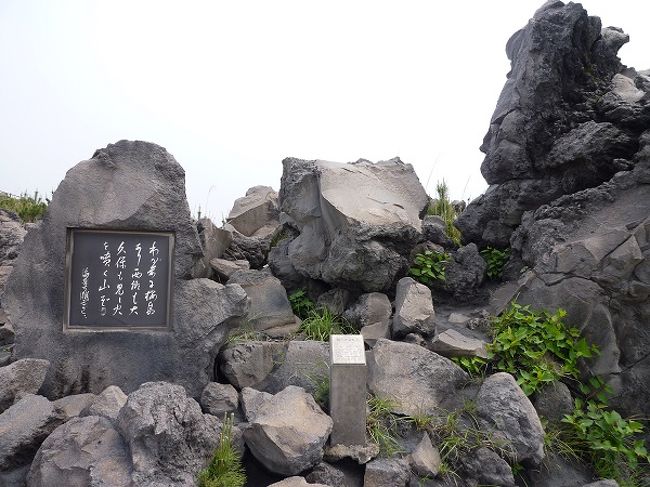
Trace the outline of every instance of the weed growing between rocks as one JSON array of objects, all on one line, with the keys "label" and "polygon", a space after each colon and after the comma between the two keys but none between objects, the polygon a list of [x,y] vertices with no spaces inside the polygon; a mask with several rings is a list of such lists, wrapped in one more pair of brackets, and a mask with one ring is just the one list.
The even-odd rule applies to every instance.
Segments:
[{"label": "weed growing between rocks", "polygon": [[494,339],[488,346],[488,360],[475,357],[458,357],[453,360],[474,377],[498,371],[504,371],[513,375],[526,395],[531,396],[546,384],[561,380],[570,380],[576,395],[574,411],[563,418],[561,424],[546,424],[546,441],[548,449],[570,460],[579,458],[590,463],[600,477],[616,479],[622,487],[631,487],[643,485],[639,479],[643,477],[648,481],[650,457],[643,440],[638,438],[644,429],[641,422],[622,418],[618,412],[609,409],[607,405],[607,387],[599,377],[592,377],[585,383],[581,381],[578,360],[591,358],[598,353],[598,347],[588,344],[577,329],[568,327],[562,322],[567,313],[561,309],[552,314],[546,311],[536,311],[513,302],[506,311],[492,320]]},{"label": "weed growing between rocks", "polygon": [[508,248],[502,250],[489,246],[480,252],[487,265],[487,269],[486,273],[488,278],[492,280],[497,280],[502,277],[505,265],[510,257],[510,249]]},{"label": "weed growing between rocks", "polygon": [[316,309],[316,305],[313,300],[308,297],[305,290],[299,289],[288,295],[288,297],[293,313],[302,319],[304,319],[308,317],[310,313]]},{"label": "weed growing between rocks", "polygon": [[381,455],[388,457],[405,452],[397,440],[399,422],[407,421],[404,417],[396,414],[392,411],[395,405],[394,401],[373,395],[369,395],[367,402],[367,408],[366,431],[372,442],[379,446]]},{"label": "weed growing between rocks", "polygon": [[449,254],[442,252],[436,252],[428,250],[423,253],[417,254],[414,259],[414,264],[409,270],[409,275],[419,282],[430,287],[435,281],[445,281],[445,265],[449,260]]},{"label": "weed growing between rocks", "polygon": [[445,231],[448,237],[453,241],[455,245],[460,246],[461,240],[461,232],[455,227],[454,223],[458,215],[457,214],[449,198],[447,185],[443,178],[442,182],[437,183],[436,187],[437,199],[430,204],[427,209],[427,214],[440,216],[445,223]]},{"label": "weed growing between rocks", "polygon": [[37,191],[35,191],[33,196],[29,196],[26,192],[17,197],[6,195],[0,196],[0,208],[15,212],[20,217],[23,222],[34,222],[42,218],[48,206],[48,200],[43,200]]},{"label": "weed growing between rocks", "polygon": [[352,333],[353,331],[348,323],[340,317],[333,314],[326,307],[311,310],[308,316],[302,322],[299,329],[300,333],[304,334],[305,339],[309,340],[324,341],[329,341],[330,334],[343,334]]},{"label": "weed growing between rocks", "polygon": [[234,421],[233,413],[225,415],[220,434],[220,442],[208,467],[200,472],[198,478],[199,487],[243,487],[246,483],[246,477],[244,468],[241,462],[241,457],[233,446],[232,429]]}]

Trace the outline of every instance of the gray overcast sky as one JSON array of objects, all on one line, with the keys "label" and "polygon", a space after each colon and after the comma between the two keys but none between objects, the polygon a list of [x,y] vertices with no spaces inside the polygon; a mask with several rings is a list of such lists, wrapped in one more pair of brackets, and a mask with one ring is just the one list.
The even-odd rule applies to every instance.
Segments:
[{"label": "gray overcast sky", "polygon": [[[504,48],[509,35],[525,24],[542,2],[525,0],[443,2],[425,1],[273,1],[49,0],[0,0],[0,189],[12,192],[54,190],[69,168],[92,155],[94,150],[121,139],[147,140],[165,146],[185,168],[190,207],[195,214],[199,206],[218,222],[248,187],[259,184],[279,187],[282,159],[287,156],[348,162],[362,157],[375,161],[397,156],[413,164],[423,184],[432,192],[438,179],[446,178],[454,198],[474,198],[487,188],[478,170],[483,157],[478,150],[509,67]],[[650,66],[649,3],[636,0],[588,0],[583,3],[591,15],[600,15],[604,26],[615,25],[629,33],[632,41],[619,52],[624,63],[642,70]]]}]

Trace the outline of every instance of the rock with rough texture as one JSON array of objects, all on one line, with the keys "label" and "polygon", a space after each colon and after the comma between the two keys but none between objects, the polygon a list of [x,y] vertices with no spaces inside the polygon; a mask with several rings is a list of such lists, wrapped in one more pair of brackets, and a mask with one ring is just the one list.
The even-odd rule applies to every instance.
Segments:
[{"label": "rock with rough texture", "polygon": [[118,428],[128,446],[133,466],[133,482],[139,486],[178,486],[193,485],[198,473],[208,462],[218,444],[220,427],[218,419],[210,415],[204,415],[198,403],[187,395],[182,386],[162,382],[145,383],[137,390],[130,393],[126,404],[121,410],[117,420]]},{"label": "rock with rough texture", "polygon": [[333,487],[346,487],[346,480],[345,473],[336,467],[325,462],[321,462],[315,466],[309,474],[304,479],[311,484],[324,484]]},{"label": "rock with rough texture", "polygon": [[435,331],[435,314],[430,289],[426,286],[417,282],[409,277],[404,277],[398,282],[396,290],[395,307],[395,313],[392,324],[392,333],[394,337],[402,337],[410,333],[417,333],[423,335],[432,335]]},{"label": "rock with rough texture", "polygon": [[603,377],[614,392],[609,404],[624,415],[650,415],[650,337],[647,332],[650,311],[647,302],[650,292],[650,218],[650,130],[641,135],[639,150],[633,160],[633,170],[619,172],[609,181],[601,185],[560,199],[524,216],[522,224],[513,235],[512,244],[530,270],[520,280],[514,292],[519,295],[518,302],[549,310],[564,309],[568,312],[564,322],[581,330],[587,341],[600,347],[600,354],[586,364],[590,373]]},{"label": "rock with rough texture", "polygon": [[77,486],[134,487],[131,477],[132,466],[128,448],[121,436],[108,419],[96,416],[75,418],[60,426],[43,442],[35,457],[29,472],[28,481],[29,487]]},{"label": "rock with rough texture", "polygon": [[248,189],[245,196],[237,199],[234,204],[226,221],[235,228],[240,233],[248,237],[266,236],[274,231],[279,224],[278,194],[271,187],[263,186],[256,186]]},{"label": "rock with rough texture", "polygon": [[287,214],[300,234],[288,243],[288,257],[294,269],[303,276],[324,281],[334,287],[368,292],[389,290],[397,279],[408,270],[408,253],[421,237],[420,214],[428,203],[428,198],[411,166],[395,159],[374,164],[364,160],[349,164],[288,158],[283,161],[284,170],[281,183],[280,196],[281,211]]},{"label": "rock with rough texture", "polygon": [[600,480],[596,482],[588,483],[590,484],[586,484],[582,487],[619,487],[619,485],[615,480],[609,479],[603,479],[605,480]]},{"label": "rock with rough texture", "polygon": [[223,257],[232,260],[247,260],[251,269],[261,269],[265,266],[270,249],[272,236],[270,233],[264,236],[253,236],[249,237],[239,232],[231,224],[227,224],[222,228],[233,236],[229,247],[224,253]]},{"label": "rock with rough texture", "polygon": [[513,230],[518,226],[525,211],[533,210],[563,195],[573,193],[609,180],[617,171],[629,167],[629,160],[636,150],[636,138],[647,125],[649,114],[638,95],[626,96],[622,83],[610,84],[614,77],[623,68],[615,53],[629,38],[619,29],[610,27],[602,29],[599,17],[590,17],[579,3],[546,2],[536,13],[527,26],[515,33],[507,43],[506,51],[511,63],[511,70],[500,96],[481,149],[486,155],[481,170],[490,187],[487,192],[469,205],[456,222],[466,241],[506,248]]},{"label": "rock with rough texture", "polygon": [[418,476],[430,476],[435,477],[439,471],[441,463],[440,451],[432,445],[429,435],[425,432],[421,440],[410,455],[410,463],[413,470]]},{"label": "rock with rough texture", "polygon": [[400,414],[412,415],[423,414],[438,415],[440,405],[468,380],[468,375],[459,367],[451,361],[418,345],[379,339],[368,359],[369,390],[380,397],[393,400],[395,404],[394,411]]},{"label": "rock with rough texture", "polygon": [[[196,397],[213,377],[213,360],[226,335],[226,321],[246,313],[246,294],[239,286],[223,287],[211,281],[200,279],[188,280],[204,256],[185,196],[184,170],[163,147],[143,142],[120,141],[96,152],[92,158],[70,169],[53,196],[44,220],[28,232],[5,291],[3,307],[9,316],[16,332],[15,357],[46,358],[52,365],[41,391],[51,399],[82,392],[98,393],[110,385],[117,385],[128,393],[145,381],[165,379],[183,384]],[[131,230],[164,230],[175,232],[173,311],[170,333],[139,330],[105,333],[61,333],[65,305],[62,293],[65,277],[66,229],[70,227]]]},{"label": "rock with rough texture", "polygon": [[443,219],[437,215],[426,215],[422,221],[422,233],[424,238],[428,241],[441,246],[444,248],[452,248],[456,246],[446,232],[446,225]]},{"label": "rock with rough texture", "polygon": [[370,442],[365,445],[347,445],[339,444],[332,446],[326,447],[324,455],[325,460],[331,462],[336,462],[347,459],[351,459],[362,465],[367,463],[378,456],[380,452],[379,446],[375,443]]},{"label": "rock with rough texture", "polygon": [[200,403],[204,412],[210,414],[219,418],[223,418],[225,413],[234,413],[238,410],[239,395],[236,389],[231,384],[222,384],[214,382],[210,382],[205,387],[201,395]]},{"label": "rock with rough texture", "polygon": [[220,259],[231,245],[233,238],[232,232],[215,226],[213,222],[208,218],[201,218],[197,223],[197,230],[204,256],[202,261],[206,272],[211,266],[211,262],[215,259]]},{"label": "rock with rough texture", "polygon": [[561,456],[549,451],[543,465],[539,468],[530,470],[529,473],[530,482],[537,487],[582,487],[589,483],[594,477],[592,469],[586,464],[575,460],[571,461],[565,459]]},{"label": "rock with rough texture", "polygon": [[464,456],[461,460],[465,474],[469,477],[475,479],[479,485],[496,485],[504,487],[515,487],[515,480],[510,465],[495,452],[485,447],[481,447]]},{"label": "rock with rough texture", "polygon": [[103,416],[110,420],[116,420],[121,409],[126,404],[127,396],[118,386],[109,386],[97,396],[90,405],[81,412],[81,416]]},{"label": "rock with rough texture", "polygon": [[13,269],[14,260],[18,257],[25,236],[27,231],[17,215],[6,210],[0,209],[0,299],[1,297],[7,280]]},{"label": "rock with rough texture", "polygon": [[544,386],[535,393],[533,404],[539,416],[549,420],[558,422],[562,419],[564,415],[569,414],[574,410],[574,403],[569,389],[563,382],[555,381]]},{"label": "rock with rough texture", "polygon": [[261,407],[265,402],[273,397],[273,395],[266,392],[259,391],[250,387],[245,387],[241,390],[240,397],[240,403],[245,419],[250,422],[254,420]]},{"label": "rock with rough texture", "polygon": [[438,334],[428,347],[435,352],[446,357],[469,356],[474,356],[483,358],[487,358],[486,342],[482,340],[468,336],[456,330],[450,328]]},{"label": "rock with rough texture", "polygon": [[290,386],[263,403],[255,415],[244,435],[246,444],[254,456],[270,471],[285,475],[294,475],[318,464],[323,458],[323,448],[332,429],[333,422],[317,405],[312,396],[299,387]]},{"label": "rock with rough texture", "polygon": [[390,338],[390,329],[392,310],[391,302],[384,293],[367,293],[360,296],[356,303],[345,311],[343,318],[353,326],[358,329],[360,334],[364,337],[364,341],[370,346],[374,346],[377,339],[382,338]]},{"label": "rock with rough texture", "polygon": [[4,471],[24,465],[29,464],[41,444],[47,437],[62,421],[53,404],[44,397],[28,394],[0,415],[0,471]]},{"label": "rock with rough texture", "polygon": [[279,482],[273,483],[268,487],[331,487],[333,486],[316,483],[308,483],[304,477],[293,476],[285,479]]},{"label": "rock with rough texture", "polygon": [[445,272],[445,279],[436,281],[432,285],[435,290],[443,291],[447,295],[455,302],[473,302],[486,299],[486,294],[480,288],[485,279],[487,266],[485,261],[480,254],[477,247],[473,242],[450,253],[450,257],[444,266]]},{"label": "rock with rough texture", "polygon": [[351,292],[345,289],[340,289],[336,288],[321,294],[318,298],[316,303],[318,307],[326,308],[331,314],[338,316],[342,315],[350,303],[352,296]]},{"label": "rock with rough texture", "polygon": [[250,269],[250,265],[248,261],[244,260],[234,260],[234,261],[217,258],[209,260],[209,262],[212,269],[221,282],[225,282],[236,272],[241,270],[246,271]]},{"label": "rock with rough texture", "polygon": [[81,413],[93,403],[97,397],[95,394],[89,393],[81,394],[66,396],[53,402],[55,409],[56,407],[57,412],[61,414],[65,421],[67,421],[73,418],[81,415]]},{"label": "rock with rough texture", "polygon": [[501,372],[488,377],[482,385],[476,398],[477,410],[481,424],[485,430],[506,441],[510,446],[511,450],[509,454],[513,460],[526,464],[539,465],[544,457],[544,431],[538,416],[533,406],[511,375],[507,373]]},{"label": "rock with rough texture", "polygon": [[366,465],[363,487],[406,487],[410,478],[409,464],[403,459],[390,458],[386,459],[382,458],[374,460]]},{"label": "rock with rough texture", "polygon": [[228,346],[219,354],[219,365],[220,373],[233,385],[238,389],[249,387],[256,387],[260,383],[265,380],[277,364],[283,360],[285,353],[285,344],[278,342],[254,341],[249,341]]},{"label": "rock with rough texture", "polygon": [[26,394],[36,394],[41,387],[51,364],[47,360],[33,359],[22,359],[0,368],[0,412],[4,411],[12,405],[14,401]]},{"label": "rock with rough texture", "polygon": [[250,300],[250,308],[247,315],[244,319],[246,326],[256,331],[262,331],[272,334],[276,331],[284,330],[288,333],[296,332],[299,326],[294,315],[285,290],[280,281],[269,273],[264,271],[249,270],[247,271],[238,271],[231,275],[228,281],[229,284],[239,284],[246,292]]},{"label": "rock with rough texture", "polygon": [[248,342],[228,347],[220,356],[220,369],[229,382],[238,388],[251,387],[274,394],[291,385],[302,387],[311,393],[315,391],[319,382],[328,376],[329,352],[329,346],[326,342],[308,341],[270,342]]}]

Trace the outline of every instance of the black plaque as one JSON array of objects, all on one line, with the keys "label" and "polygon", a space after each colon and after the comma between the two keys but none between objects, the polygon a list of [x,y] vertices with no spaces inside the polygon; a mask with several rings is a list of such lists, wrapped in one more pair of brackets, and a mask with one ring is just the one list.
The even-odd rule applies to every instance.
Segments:
[{"label": "black plaque", "polygon": [[64,330],[95,330],[168,329],[170,325],[171,291],[173,268],[174,234],[169,232],[161,232],[73,229],[68,229],[65,290],[66,312],[64,319]]}]

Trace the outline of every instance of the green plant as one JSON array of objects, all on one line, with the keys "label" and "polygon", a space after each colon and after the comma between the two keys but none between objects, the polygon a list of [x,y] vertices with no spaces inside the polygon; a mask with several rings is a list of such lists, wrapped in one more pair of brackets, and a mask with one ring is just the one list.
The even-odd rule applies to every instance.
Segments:
[{"label": "green plant", "polygon": [[427,214],[440,216],[445,223],[445,231],[447,235],[456,245],[460,245],[461,241],[461,234],[454,224],[457,217],[457,214],[449,198],[447,185],[444,179],[436,185],[437,199],[427,207]]},{"label": "green plant", "polygon": [[241,456],[236,450],[233,445],[232,430],[234,419],[233,413],[225,415],[220,434],[219,444],[208,467],[200,471],[198,478],[199,487],[243,487],[246,483],[246,477],[244,469],[241,462]]},{"label": "green plant", "polygon": [[[607,405],[596,400],[589,400],[585,401],[576,397],[574,411],[563,418],[562,422],[570,426],[566,441],[576,450],[591,461],[597,474],[604,478],[613,478],[619,480],[620,484],[625,486],[625,481],[649,472],[650,457],[642,439],[638,439],[638,435],[643,432],[643,425],[637,421],[622,418],[619,412],[607,409]],[[631,486],[636,483],[627,483]]]},{"label": "green plant", "polygon": [[283,240],[287,238],[291,237],[291,233],[285,228],[282,228],[281,230],[273,234],[271,238],[270,244],[270,248],[274,248],[275,247]]},{"label": "green plant", "polygon": [[323,308],[312,309],[300,325],[299,332],[303,333],[308,340],[329,341],[330,334],[342,334],[354,332],[350,326],[341,318],[335,315],[324,306]]},{"label": "green plant", "polygon": [[459,357],[453,357],[450,359],[462,368],[469,373],[470,377],[475,378],[484,378],[488,364],[488,360],[475,356],[461,356]]},{"label": "green plant", "polygon": [[493,280],[499,279],[503,274],[504,268],[510,256],[510,249],[506,249],[500,250],[489,246],[480,252],[487,265],[487,277]]},{"label": "green plant", "polygon": [[371,441],[379,446],[381,454],[389,457],[403,452],[403,449],[397,440],[397,426],[405,419],[392,412],[396,403],[392,400],[372,395],[369,395],[367,402],[368,412],[366,422],[366,429]]},{"label": "green plant", "polygon": [[[328,411],[329,407],[330,379],[328,374],[324,374],[319,371],[307,374],[307,379],[314,387],[313,397],[316,402],[323,410]],[[328,367],[328,363],[324,365]]]},{"label": "green plant", "polygon": [[316,306],[314,302],[307,295],[305,290],[300,289],[289,294],[288,298],[292,308],[294,314],[303,319],[307,318],[311,312],[315,310]]},{"label": "green plant", "polygon": [[269,340],[269,336],[257,330],[253,329],[251,325],[247,325],[242,327],[232,330],[228,336],[226,340],[226,344],[230,345],[234,345],[244,343],[250,341],[265,341]]},{"label": "green plant", "polygon": [[9,195],[4,195],[0,196],[0,208],[12,211],[16,213],[20,217],[23,222],[33,222],[41,218],[47,209],[48,201],[43,201],[37,190],[33,196],[29,196],[26,192],[17,197]]},{"label": "green plant", "polygon": [[579,329],[567,327],[563,322],[566,312],[560,308],[553,315],[545,311],[532,311],[529,306],[523,306],[513,302],[507,310],[498,317],[493,319],[494,340],[488,347],[488,355],[494,369],[511,373],[515,378],[526,395],[530,395],[543,385],[565,377],[579,378],[578,360],[595,356],[598,351],[597,347],[588,345],[585,339],[580,337]]},{"label": "green plant", "polygon": [[444,281],[445,277],[445,264],[449,259],[449,254],[427,250],[423,253],[420,253],[415,256],[413,265],[409,270],[409,275],[413,277],[422,284],[429,286],[435,281]]}]

